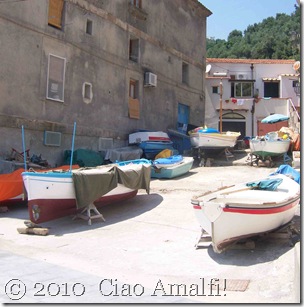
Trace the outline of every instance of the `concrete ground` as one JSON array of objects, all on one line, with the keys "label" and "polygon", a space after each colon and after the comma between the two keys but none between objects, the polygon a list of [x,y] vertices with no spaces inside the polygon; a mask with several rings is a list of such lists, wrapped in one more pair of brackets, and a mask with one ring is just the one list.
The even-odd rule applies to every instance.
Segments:
[{"label": "concrete ground", "polygon": [[[242,162],[247,157],[243,156],[230,161],[215,161],[211,167],[198,167],[197,162],[187,175],[172,180],[156,179],[151,180],[151,191],[149,195],[142,191],[134,198],[123,203],[105,207],[100,210],[107,221],[94,220],[90,227],[85,220],[68,217],[42,224],[50,230],[49,236],[23,235],[17,232],[17,227],[24,227],[24,220],[28,219],[27,207],[17,206],[11,207],[8,213],[0,213],[0,255],[1,259],[0,282],[0,302],[5,303],[199,303],[292,303],[300,301],[299,294],[300,278],[299,243],[292,247],[288,240],[273,240],[265,238],[256,242],[255,248],[239,249],[230,249],[221,254],[215,254],[211,246],[204,248],[194,248],[201,232],[190,202],[192,196],[224,186],[248,180],[260,179],[277,168],[249,166]],[[299,212],[295,219],[299,220]]]}]

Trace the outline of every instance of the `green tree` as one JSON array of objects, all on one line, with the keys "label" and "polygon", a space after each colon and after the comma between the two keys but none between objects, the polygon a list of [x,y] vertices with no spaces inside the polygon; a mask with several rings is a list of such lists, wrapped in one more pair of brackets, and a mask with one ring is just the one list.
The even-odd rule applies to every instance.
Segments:
[{"label": "green tree", "polygon": [[300,60],[300,37],[301,15],[301,10],[299,6],[295,5],[295,11],[290,15],[278,13],[275,17],[269,17],[263,20],[262,22],[249,25],[245,31],[234,30],[229,33],[227,41],[226,40],[211,38],[207,38],[207,57],[214,58],[238,58],[273,59],[291,59]]}]

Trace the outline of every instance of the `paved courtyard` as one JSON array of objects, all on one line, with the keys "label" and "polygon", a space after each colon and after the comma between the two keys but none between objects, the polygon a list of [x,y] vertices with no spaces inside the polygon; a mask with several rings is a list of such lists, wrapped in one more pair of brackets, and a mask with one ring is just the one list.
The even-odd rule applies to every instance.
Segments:
[{"label": "paved courtyard", "polygon": [[1,261],[0,282],[0,302],[5,303],[199,303],[290,303],[299,301],[299,265],[298,261],[299,245],[291,246],[289,241],[265,239],[258,242],[254,248],[228,250],[221,254],[215,254],[211,246],[204,248],[194,248],[201,233],[190,202],[192,196],[224,186],[247,180],[255,180],[267,175],[276,169],[260,167],[230,165],[230,166],[194,167],[187,175],[171,180],[152,179],[150,195],[141,190],[136,197],[123,203],[105,207],[100,210],[105,218],[105,222],[94,220],[90,227],[83,219],[72,220],[71,216],[42,224],[49,229],[49,236],[22,235],[17,232],[17,227],[24,227],[24,220],[28,219],[27,207],[14,206],[6,213],[1,213],[0,234],[0,257]]}]

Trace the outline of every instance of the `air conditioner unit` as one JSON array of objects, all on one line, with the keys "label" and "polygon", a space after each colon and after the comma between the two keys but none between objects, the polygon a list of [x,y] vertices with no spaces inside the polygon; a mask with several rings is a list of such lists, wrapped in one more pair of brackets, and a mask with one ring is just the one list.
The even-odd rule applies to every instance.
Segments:
[{"label": "air conditioner unit", "polygon": [[61,144],[61,133],[59,132],[45,131],[44,134],[44,145],[49,146],[60,146]]},{"label": "air conditioner unit", "polygon": [[237,74],[237,79],[240,80],[248,80],[248,75],[247,74],[239,73],[241,74]]},{"label": "air conditioner unit", "polygon": [[213,76],[218,77],[227,77],[227,72],[215,72],[214,71]]},{"label": "air conditioner unit", "polygon": [[157,75],[154,74],[150,72],[146,72],[144,78],[144,85],[148,87],[156,87],[157,85]]}]

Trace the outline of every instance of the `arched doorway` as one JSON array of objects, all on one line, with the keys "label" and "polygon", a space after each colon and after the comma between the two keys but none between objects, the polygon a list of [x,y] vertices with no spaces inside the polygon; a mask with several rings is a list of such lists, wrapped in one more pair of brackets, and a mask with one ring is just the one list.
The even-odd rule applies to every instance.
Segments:
[{"label": "arched doorway", "polygon": [[241,133],[241,137],[240,135],[239,139],[243,139],[246,135],[246,117],[241,114],[231,111],[232,112],[228,112],[222,115],[222,122],[223,132],[228,131],[232,131],[239,132]]}]

